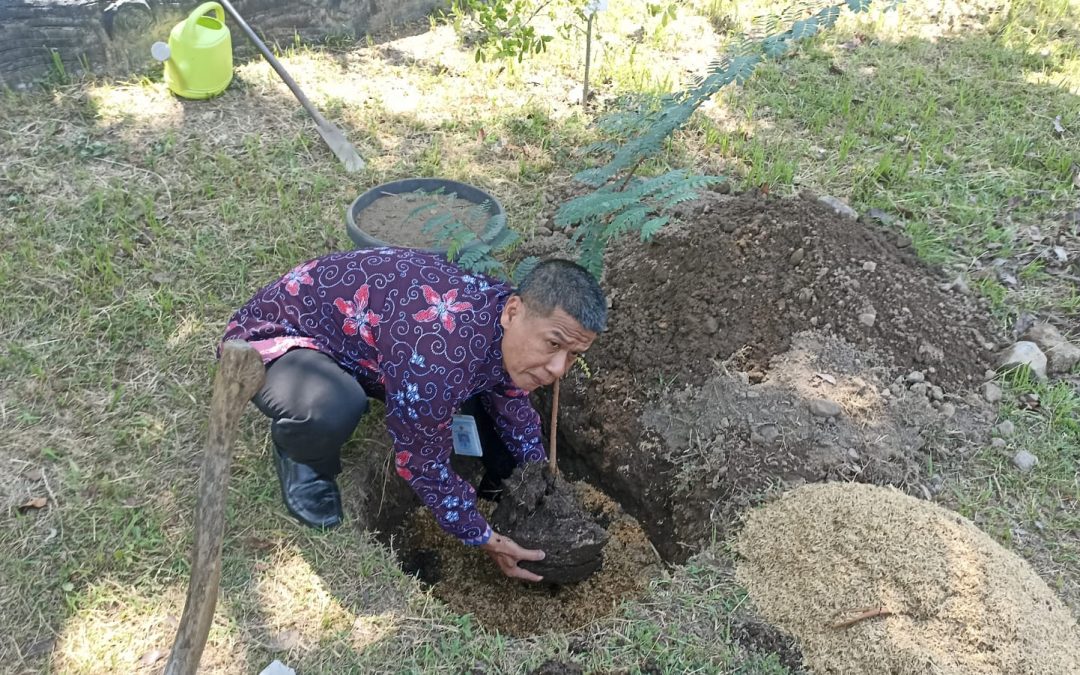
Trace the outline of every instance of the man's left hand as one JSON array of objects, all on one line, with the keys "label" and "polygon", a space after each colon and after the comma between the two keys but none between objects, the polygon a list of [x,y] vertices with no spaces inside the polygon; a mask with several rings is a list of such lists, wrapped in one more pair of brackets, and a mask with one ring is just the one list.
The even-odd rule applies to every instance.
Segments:
[{"label": "man's left hand", "polygon": [[544,559],[545,553],[541,550],[532,550],[521,547],[508,537],[493,533],[488,542],[480,546],[495,562],[506,576],[533,582],[542,582],[542,577],[518,566],[519,561],[538,561]]}]

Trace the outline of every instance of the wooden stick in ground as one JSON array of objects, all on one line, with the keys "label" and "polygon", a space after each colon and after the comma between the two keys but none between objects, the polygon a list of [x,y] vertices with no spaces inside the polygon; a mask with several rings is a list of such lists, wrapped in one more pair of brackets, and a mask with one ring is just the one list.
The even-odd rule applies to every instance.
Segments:
[{"label": "wooden stick in ground", "polygon": [[553,385],[553,392],[550,428],[550,439],[549,466],[553,475],[558,475],[558,470],[556,458],[557,446],[557,430],[559,399],[559,392],[560,380],[556,379]]},{"label": "wooden stick in ground", "polygon": [[881,607],[865,607],[849,611],[860,612],[855,616],[846,620],[831,624],[830,627],[834,629],[846,628],[865,620],[876,617],[883,617],[892,615],[894,613]]},{"label": "wooden stick in ground", "polygon": [[265,371],[260,354],[244,341],[229,341],[224,344],[212,396],[208,436],[204,451],[195,522],[195,537],[188,594],[170,657],[165,669],[166,675],[191,675],[196,672],[204,649],[215,609],[221,573],[221,553],[229,472],[232,456],[232,446],[244,408],[263,383]]}]

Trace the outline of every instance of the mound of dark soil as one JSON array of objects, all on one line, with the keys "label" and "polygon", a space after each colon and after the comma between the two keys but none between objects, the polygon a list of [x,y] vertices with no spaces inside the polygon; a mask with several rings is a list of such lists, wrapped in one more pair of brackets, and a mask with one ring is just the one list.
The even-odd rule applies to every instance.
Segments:
[{"label": "mound of dark soil", "polygon": [[941,386],[962,387],[981,377],[987,364],[983,312],[969,297],[939,289],[944,278],[918,260],[908,241],[896,234],[840,216],[829,207],[811,198],[776,200],[752,194],[736,197],[715,197],[700,204],[698,214],[688,216],[689,226],[672,229],[649,245],[631,247],[610,259],[606,281],[614,304],[610,329],[598,347],[631,370],[677,378],[698,385],[704,378],[703,360],[725,359],[742,349],[747,372],[765,376],[770,358],[789,349],[792,334],[813,328],[840,335],[852,344],[885,355],[899,368],[934,367]]},{"label": "mound of dark soil", "polygon": [[570,485],[560,478],[552,474],[546,464],[530,463],[518,467],[504,485],[502,497],[491,519],[492,528],[526,548],[544,550],[544,561],[519,563],[520,566],[544,577],[544,583],[560,585],[578,582],[592,575],[602,566],[604,548],[610,536],[581,506],[577,495]]},{"label": "mound of dark soil", "polygon": [[[604,285],[613,303],[608,328],[586,355],[592,377],[576,372],[566,379],[559,431],[565,469],[591,477],[640,521],[661,553],[671,560],[685,559],[711,528],[777,486],[833,479],[892,484],[919,491],[921,452],[929,438],[959,438],[956,428],[967,413],[963,392],[980,382],[988,364],[989,324],[979,300],[961,292],[944,289],[942,274],[919,261],[908,240],[876,225],[850,220],[813,198],[778,199],[749,194],[736,197],[712,194],[685,207],[682,221],[646,245],[630,240],[610,251]],[[805,335],[796,354],[791,351],[798,335]]]}]

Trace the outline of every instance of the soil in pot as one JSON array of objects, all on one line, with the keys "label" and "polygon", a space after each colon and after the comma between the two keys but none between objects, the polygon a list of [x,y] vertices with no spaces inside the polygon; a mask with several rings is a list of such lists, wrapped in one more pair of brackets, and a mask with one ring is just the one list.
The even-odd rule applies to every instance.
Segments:
[{"label": "soil in pot", "polygon": [[389,194],[377,199],[357,214],[357,225],[362,231],[375,238],[396,246],[420,248],[433,248],[446,244],[437,240],[437,233],[430,232],[425,226],[441,216],[450,216],[478,235],[482,233],[490,217],[485,207],[459,198],[451,194],[409,192],[398,194]]}]

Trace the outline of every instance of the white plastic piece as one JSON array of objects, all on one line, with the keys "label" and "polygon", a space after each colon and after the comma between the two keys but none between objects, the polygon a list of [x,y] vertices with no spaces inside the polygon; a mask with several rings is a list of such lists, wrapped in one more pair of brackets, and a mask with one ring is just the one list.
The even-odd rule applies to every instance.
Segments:
[{"label": "white plastic piece", "polygon": [[281,661],[274,659],[265,669],[261,671],[259,675],[296,675],[296,671],[280,662]]},{"label": "white plastic piece", "polygon": [[159,41],[152,44],[151,49],[151,56],[158,61],[163,62],[169,59],[171,55],[171,51],[168,45],[164,42]]}]

